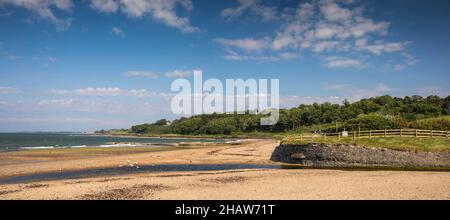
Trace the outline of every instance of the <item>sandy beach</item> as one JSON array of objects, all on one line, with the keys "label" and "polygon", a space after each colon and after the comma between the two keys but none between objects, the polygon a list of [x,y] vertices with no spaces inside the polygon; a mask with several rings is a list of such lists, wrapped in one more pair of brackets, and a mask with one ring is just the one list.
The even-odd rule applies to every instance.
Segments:
[{"label": "sandy beach", "polygon": [[[357,171],[314,169],[279,169],[283,164],[272,162],[270,158],[273,151],[278,144],[277,140],[249,140],[239,145],[195,146],[184,149],[154,150],[134,149],[108,149],[87,151],[83,149],[59,150],[42,150],[7,152],[0,153],[0,199],[207,199],[450,199],[450,172],[412,171]],[[152,167],[168,169],[155,172],[145,172]],[[83,171],[96,170],[83,177]],[[128,168],[118,173],[114,173],[115,169]]]}]

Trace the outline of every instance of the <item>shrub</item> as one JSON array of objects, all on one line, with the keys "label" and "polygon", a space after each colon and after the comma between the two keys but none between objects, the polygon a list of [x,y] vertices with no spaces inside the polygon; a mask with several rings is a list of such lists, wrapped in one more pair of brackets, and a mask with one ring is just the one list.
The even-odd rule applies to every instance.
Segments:
[{"label": "shrub", "polygon": [[379,114],[373,113],[369,114],[362,114],[357,117],[358,118],[348,120],[344,125],[347,129],[351,130],[355,130],[359,127],[362,130],[372,130],[393,129],[397,129],[402,127],[406,127],[407,125],[406,121],[398,117],[394,116],[384,116]]},{"label": "shrub", "polygon": [[210,121],[200,128],[200,132],[202,133],[209,134],[232,134],[230,133],[236,130],[236,121],[232,118],[221,118],[219,119],[215,119]]},{"label": "shrub", "polygon": [[423,129],[430,130],[444,130],[442,131],[450,130],[450,116],[443,116],[441,117],[431,118],[419,120],[415,122],[411,123],[411,128]]}]

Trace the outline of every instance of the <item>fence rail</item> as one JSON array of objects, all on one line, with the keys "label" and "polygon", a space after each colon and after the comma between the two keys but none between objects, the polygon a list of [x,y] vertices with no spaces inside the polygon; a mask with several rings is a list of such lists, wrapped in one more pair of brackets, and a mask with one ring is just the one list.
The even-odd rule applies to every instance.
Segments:
[{"label": "fence rail", "polygon": [[450,135],[449,136],[449,131],[430,130],[416,129],[393,129],[389,130],[385,129],[386,130],[379,130],[357,131],[332,133],[310,134],[306,135],[302,134],[294,136],[288,136],[287,139],[290,140],[316,140],[321,139],[325,140],[328,138],[336,138],[339,140],[342,138],[350,138],[354,139],[363,138],[391,137],[415,137],[419,138],[432,137],[439,137],[448,139]]}]

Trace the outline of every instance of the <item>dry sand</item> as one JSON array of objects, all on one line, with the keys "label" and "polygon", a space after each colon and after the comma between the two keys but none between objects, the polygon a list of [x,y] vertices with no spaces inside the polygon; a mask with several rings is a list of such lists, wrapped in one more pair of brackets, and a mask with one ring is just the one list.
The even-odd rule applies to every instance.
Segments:
[{"label": "dry sand", "polygon": [[[299,169],[240,169],[235,170],[167,172],[151,173],[136,173],[75,179],[65,179],[0,185],[0,199],[450,199],[450,172],[400,171],[358,171]],[[273,140],[251,140],[248,144],[213,146],[169,151],[120,153],[107,150],[90,154],[73,151],[59,152],[55,157],[55,151],[0,153],[0,178],[50,172],[63,172],[84,169],[115,167],[129,163],[137,162],[140,166],[152,164],[264,164],[276,164],[269,159],[278,142]]]}]

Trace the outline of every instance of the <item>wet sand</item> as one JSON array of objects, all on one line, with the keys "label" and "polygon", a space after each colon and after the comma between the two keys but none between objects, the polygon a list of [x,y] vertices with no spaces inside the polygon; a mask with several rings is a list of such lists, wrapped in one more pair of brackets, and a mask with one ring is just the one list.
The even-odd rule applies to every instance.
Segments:
[{"label": "wet sand", "polygon": [[[450,172],[404,171],[357,171],[306,169],[278,169],[281,164],[270,161],[270,157],[278,142],[273,140],[252,140],[242,145],[203,146],[198,148],[161,150],[137,150],[133,151],[116,149],[111,151],[106,150],[89,152],[73,150],[69,151],[37,151],[0,153],[0,199],[450,199]],[[57,174],[82,173],[78,176],[62,176]],[[105,173],[99,172],[85,173],[94,170],[113,170]],[[41,178],[52,172],[56,178]],[[19,178],[9,183],[1,180]],[[18,177],[30,177],[24,179]]]}]

